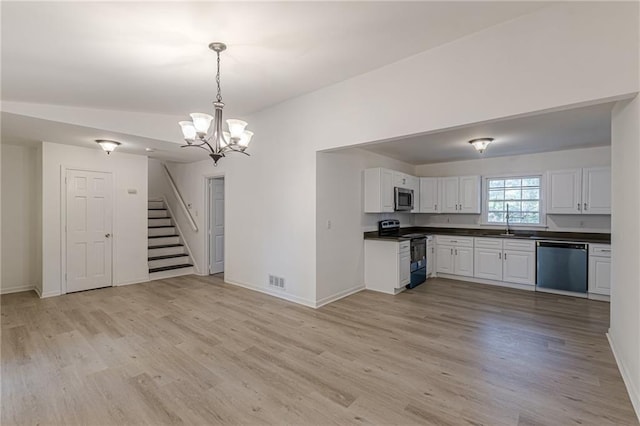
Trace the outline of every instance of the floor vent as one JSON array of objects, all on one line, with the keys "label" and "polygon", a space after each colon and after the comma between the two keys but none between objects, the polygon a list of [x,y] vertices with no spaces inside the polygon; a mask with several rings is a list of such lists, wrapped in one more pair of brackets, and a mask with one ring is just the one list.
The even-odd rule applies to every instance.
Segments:
[{"label": "floor vent", "polygon": [[273,275],[269,275],[269,286],[279,289],[285,290],[285,282],[284,278],[275,276]]}]

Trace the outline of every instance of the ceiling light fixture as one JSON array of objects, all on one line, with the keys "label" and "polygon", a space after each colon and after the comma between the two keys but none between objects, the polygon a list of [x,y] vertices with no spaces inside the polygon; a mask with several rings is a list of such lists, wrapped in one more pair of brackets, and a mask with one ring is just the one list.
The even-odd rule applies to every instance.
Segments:
[{"label": "ceiling light fixture", "polygon": [[217,72],[216,76],[217,88],[217,98],[213,103],[215,110],[214,116],[203,113],[194,113],[190,114],[192,121],[180,121],[179,124],[182,130],[184,138],[187,144],[181,147],[198,147],[210,151],[209,156],[214,160],[214,166],[228,152],[239,152],[249,156],[246,150],[254,133],[245,129],[247,123],[241,120],[233,119],[226,120],[229,131],[225,133],[222,129],[222,110],[224,106],[222,100],[220,84],[220,52],[226,50],[227,46],[220,42],[209,43],[209,48],[217,53]]},{"label": "ceiling light fixture", "polygon": [[494,138],[477,138],[469,141],[469,142],[478,152],[482,154],[489,144],[494,141]]},{"label": "ceiling light fixture", "polygon": [[106,153],[109,154],[115,150],[121,143],[112,140],[99,139],[94,141],[99,144]]}]

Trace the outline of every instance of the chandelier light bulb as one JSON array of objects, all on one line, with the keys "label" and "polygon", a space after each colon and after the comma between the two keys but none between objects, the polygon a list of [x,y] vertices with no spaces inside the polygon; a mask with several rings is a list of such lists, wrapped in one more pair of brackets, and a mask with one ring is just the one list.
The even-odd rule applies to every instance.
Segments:
[{"label": "chandelier light bulb", "polygon": [[196,138],[196,130],[192,121],[180,121],[179,124],[181,128],[184,138],[188,143],[192,143]]},{"label": "chandelier light bulb", "polygon": [[248,146],[254,134],[252,131],[246,130],[245,130],[242,135],[238,143],[238,144],[241,148],[242,149],[246,149]]},{"label": "chandelier light bulb", "polygon": [[190,115],[193,121],[193,125],[197,133],[201,135],[205,135],[208,133],[211,123],[213,119],[213,116],[203,113],[191,113]]},{"label": "chandelier light bulb", "polygon": [[242,136],[246,126],[248,124],[244,121],[236,119],[229,119],[226,120],[229,130],[232,139],[240,139]]}]

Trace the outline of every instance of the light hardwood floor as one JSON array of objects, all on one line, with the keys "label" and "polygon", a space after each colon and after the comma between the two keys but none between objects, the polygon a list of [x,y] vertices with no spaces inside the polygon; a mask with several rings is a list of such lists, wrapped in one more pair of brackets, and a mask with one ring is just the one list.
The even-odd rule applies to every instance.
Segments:
[{"label": "light hardwood floor", "polygon": [[90,291],[42,300],[28,292],[1,297],[2,333],[2,425],[21,424],[107,425],[116,424],[333,424],[542,425],[636,425],[637,421],[605,336],[609,315],[606,303],[437,279],[394,297],[365,291],[315,310],[223,283],[220,278],[189,276],[136,285]]}]

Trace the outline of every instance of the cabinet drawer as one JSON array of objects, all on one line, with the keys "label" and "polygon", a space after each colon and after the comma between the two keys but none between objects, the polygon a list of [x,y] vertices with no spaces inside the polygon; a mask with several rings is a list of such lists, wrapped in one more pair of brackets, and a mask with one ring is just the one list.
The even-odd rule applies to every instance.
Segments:
[{"label": "cabinet drawer", "polygon": [[436,238],[436,243],[439,244],[449,245],[463,247],[473,247],[473,237],[465,237],[445,236],[437,235]]},{"label": "cabinet drawer", "polygon": [[399,253],[403,253],[411,251],[410,250],[410,241],[401,241],[403,242],[399,242]]},{"label": "cabinet drawer", "polygon": [[498,238],[475,238],[474,241],[475,247],[478,248],[499,249],[498,250],[502,249],[502,240]]},{"label": "cabinet drawer", "polygon": [[504,250],[513,250],[520,251],[535,252],[535,242],[527,240],[503,240],[503,246]]},{"label": "cabinet drawer", "polygon": [[589,254],[592,256],[607,257],[611,257],[611,246],[606,244],[589,244]]}]

